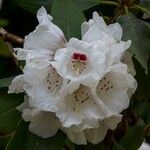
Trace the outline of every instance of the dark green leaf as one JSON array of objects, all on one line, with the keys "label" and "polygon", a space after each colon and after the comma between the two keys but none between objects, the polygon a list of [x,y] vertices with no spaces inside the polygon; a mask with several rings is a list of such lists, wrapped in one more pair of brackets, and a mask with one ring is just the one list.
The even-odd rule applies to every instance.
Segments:
[{"label": "dark green leaf", "polygon": [[66,139],[64,134],[59,132],[60,133],[58,133],[53,137],[45,139],[41,138],[42,137],[37,137],[37,136],[30,133],[28,133],[26,144],[26,149],[29,150],[62,150],[64,146],[65,142]]},{"label": "dark green leaf", "polygon": [[150,39],[150,25],[147,23],[143,21],[138,19],[132,15],[128,15],[130,16],[123,16],[119,17],[118,22],[122,25],[123,29],[123,40],[129,40],[129,38],[132,42],[132,46],[131,44],[130,50],[134,55],[135,53],[135,58],[140,62],[142,66],[145,69],[146,73],[148,69],[147,66],[148,59],[150,55],[149,45]]},{"label": "dark green leaf", "polygon": [[1,88],[0,89],[0,132],[5,133],[11,132],[15,129],[16,125],[20,119],[21,115],[20,117],[20,112],[16,110],[16,108],[23,100],[23,95],[7,94],[7,89]]},{"label": "dark green leaf", "polygon": [[16,128],[7,144],[6,149],[7,150],[19,150],[21,148],[23,150],[25,150],[25,142],[24,142],[27,135],[28,127],[28,125],[23,122],[25,121],[22,121],[22,119],[18,121]]},{"label": "dark green leaf", "polygon": [[80,9],[78,4],[74,1],[76,0],[55,0],[52,7],[52,13],[51,13],[54,18],[54,23],[55,23],[62,29],[65,34],[66,38],[69,39],[72,37],[78,37],[78,39],[81,35],[80,36],[81,30],[80,32],[81,25],[84,20],[84,16],[82,11]]},{"label": "dark green leaf", "polygon": [[120,147],[121,149],[115,149],[117,148],[116,145],[115,145],[113,150],[124,150],[122,149],[128,150],[136,150],[140,147],[143,142],[144,138],[144,130],[143,126],[137,125],[137,126],[129,128],[127,132],[121,140],[117,146],[119,146],[118,148]]},{"label": "dark green leaf", "polygon": [[4,135],[0,133],[0,150],[4,150],[11,136],[11,134],[8,134]]},{"label": "dark green leaf", "polygon": [[150,102],[146,101],[148,102],[144,102],[140,101],[139,104],[136,105],[135,108],[134,108],[137,113],[140,117],[141,118],[143,119],[146,124],[150,123],[150,114],[149,116],[150,112]]},{"label": "dark green leaf", "polygon": [[14,2],[20,6],[28,11],[35,13],[36,13],[38,9],[42,6],[43,6],[50,12],[51,5],[53,1],[54,0],[14,0]]},{"label": "dark green leaf", "polygon": [[7,146],[6,150],[20,150],[20,147],[22,147],[22,150],[62,150],[64,146],[66,140],[64,134],[60,133],[60,132],[55,136],[54,137],[45,139],[32,134],[32,133],[29,132],[28,128],[28,124],[23,121],[19,121],[17,125],[17,127],[7,145]]},{"label": "dark green leaf", "polygon": [[0,88],[4,87],[8,87],[13,79],[15,77],[12,77],[8,78],[0,79]]},{"label": "dark green leaf", "polygon": [[113,139],[114,143],[113,150],[125,150],[125,149],[121,144],[117,143],[115,139]]},{"label": "dark green leaf", "polygon": [[135,77],[138,83],[138,87],[136,92],[136,96],[138,100],[149,100],[150,98],[150,76],[145,74],[144,71],[144,70],[136,59],[134,59],[134,62],[136,71],[136,75]]},{"label": "dark green leaf", "polygon": [[140,4],[142,6],[146,8],[150,9],[150,1],[148,0],[142,0]]},{"label": "dark green leaf", "polygon": [[93,6],[100,4],[100,1],[102,0],[74,0],[78,6],[78,8],[79,6],[82,11],[87,9]]},{"label": "dark green leaf", "polygon": [[[20,6],[28,11],[36,13],[38,9],[42,6],[44,6],[48,11],[49,12],[50,12],[52,3],[54,2],[52,1],[58,1],[56,0],[35,0],[37,1],[30,0],[26,1],[28,0],[13,0],[14,2]],[[77,3],[78,7],[79,7],[83,10],[87,9],[91,7],[100,3],[100,0],[72,0]]]}]

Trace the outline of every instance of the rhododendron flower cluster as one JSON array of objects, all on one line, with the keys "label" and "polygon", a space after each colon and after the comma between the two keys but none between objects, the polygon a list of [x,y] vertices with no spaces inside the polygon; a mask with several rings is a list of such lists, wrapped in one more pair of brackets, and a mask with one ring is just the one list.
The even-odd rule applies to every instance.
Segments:
[{"label": "rhododendron flower cluster", "polygon": [[44,7],[42,7],[37,11],[37,16],[39,23],[35,30],[25,37],[24,47],[15,49],[15,56],[20,60],[25,60],[26,63],[23,69],[23,73],[15,78],[9,87],[9,93],[17,93],[24,92],[25,94],[24,103],[16,108],[22,112],[22,116],[25,121],[30,122],[29,130],[33,133],[44,138],[46,138],[54,136],[58,130],[62,130],[68,137],[72,141],[77,144],[86,144],[89,142],[96,144],[103,140],[108,130],[109,129],[114,130],[122,118],[121,112],[129,106],[129,101],[137,86],[135,79],[130,73],[134,72],[133,67],[128,67],[126,62],[132,62],[130,57],[124,55],[131,44],[131,40],[125,41],[121,41],[122,33],[122,27],[117,23],[111,24],[107,26],[102,17],[99,16],[97,12],[93,12],[93,18],[88,21],[83,23],[81,27],[82,39],[71,38],[68,42],[66,39],[62,31],[59,27],[52,23],[52,17],[48,15]]}]

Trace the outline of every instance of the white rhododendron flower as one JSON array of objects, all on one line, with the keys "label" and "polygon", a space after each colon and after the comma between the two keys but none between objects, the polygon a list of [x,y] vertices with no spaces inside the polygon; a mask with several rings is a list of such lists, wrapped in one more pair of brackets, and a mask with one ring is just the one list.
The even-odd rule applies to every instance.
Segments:
[{"label": "white rhododendron flower", "polygon": [[37,16],[39,24],[34,31],[25,37],[24,48],[16,48],[15,56],[20,60],[25,60],[25,65],[23,69],[23,73],[15,78],[9,87],[8,93],[17,93],[24,92],[25,94],[24,103],[17,107],[18,110],[22,112],[22,116],[25,121],[30,122],[29,126],[29,130],[33,133],[44,138],[46,138],[54,136],[58,130],[62,130],[68,137],[71,141],[77,144],[86,144],[89,142],[96,144],[104,139],[109,129],[114,130],[122,118],[121,112],[129,106],[129,101],[137,86],[137,84],[128,66],[131,61],[124,58],[126,51],[131,45],[131,41],[121,41],[122,35],[122,28],[118,23],[112,24],[107,26],[103,19],[95,11],[93,14],[93,19],[83,23],[81,28],[82,32],[82,40],[72,38],[67,42],[61,29],[52,23],[52,17],[48,15],[44,7],[41,7],[38,11]]},{"label": "white rhododendron flower", "polygon": [[17,48],[15,49],[17,54],[18,59],[22,60],[26,60],[26,57],[28,53],[35,53],[39,54],[41,53],[44,55],[50,56],[49,59],[53,59],[54,52],[59,48],[61,48],[65,47],[66,41],[63,33],[59,27],[52,23],[52,17],[48,14],[47,13],[44,7],[41,7],[41,9],[39,9],[37,13],[37,17],[39,22],[39,24],[34,31],[29,34],[29,35],[25,37],[24,47],[23,49]]},{"label": "white rhododendron flower", "polygon": [[99,49],[101,49],[101,43],[96,45],[82,41],[77,40],[79,39],[72,38],[67,45],[68,46],[64,49],[59,49],[56,53],[54,59],[55,60],[52,64],[59,74],[64,78],[71,81],[72,82],[76,82],[74,83],[78,88],[80,84],[83,84],[89,86],[93,86],[95,85],[95,81],[98,81],[103,75],[103,73],[105,69],[105,53],[100,52]]},{"label": "white rhododendron flower", "polygon": [[[84,119],[94,120],[92,121],[96,123],[97,123],[98,120],[102,120],[107,116],[109,115],[107,111],[108,111],[105,105],[100,101],[96,95],[94,95],[89,87],[82,85],[80,85],[80,87],[72,93],[65,95],[59,103],[57,104],[59,108],[56,114],[58,116],[64,127],[69,127],[72,125],[77,125],[82,123]],[[98,102],[99,104],[99,105],[97,104]]]}]

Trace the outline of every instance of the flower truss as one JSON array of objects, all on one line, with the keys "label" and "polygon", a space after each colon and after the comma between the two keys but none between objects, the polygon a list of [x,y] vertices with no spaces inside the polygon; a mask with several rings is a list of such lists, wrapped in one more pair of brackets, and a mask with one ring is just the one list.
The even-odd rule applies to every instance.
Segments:
[{"label": "flower truss", "polygon": [[121,41],[122,33],[122,27],[117,23],[111,24],[107,26],[102,18],[95,12],[93,14],[93,19],[83,23],[81,27],[82,33],[82,40],[72,38],[67,42],[61,29],[52,23],[52,18],[46,11],[43,7],[38,10],[37,15],[39,24],[34,31],[25,37],[25,41],[23,49],[19,48],[14,49],[16,50],[15,56],[20,60],[25,60],[26,64],[23,70],[23,74],[18,76],[14,79],[9,87],[9,93],[14,93],[25,92],[25,102],[16,108],[21,111],[23,119],[30,122],[29,130],[39,136],[45,138],[54,136],[59,129],[66,133],[70,140],[77,144],[87,144],[87,141],[96,144],[103,140],[108,130],[109,129],[114,130],[122,118],[121,112],[129,106],[129,100],[135,90],[137,85],[135,79],[131,74],[134,67],[127,68],[128,63],[132,64],[132,58],[124,55],[131,44],[130,40],[126,42]]}]

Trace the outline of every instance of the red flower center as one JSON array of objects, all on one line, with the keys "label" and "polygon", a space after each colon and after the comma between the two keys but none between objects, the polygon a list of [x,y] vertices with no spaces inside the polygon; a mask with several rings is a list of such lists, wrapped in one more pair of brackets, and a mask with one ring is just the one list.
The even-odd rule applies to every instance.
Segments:
[{"label": "red flower center", "polygon": [[82,53],[73,53],[72,58],[73,60],[86,61],[87,59],[86,55]]}]

